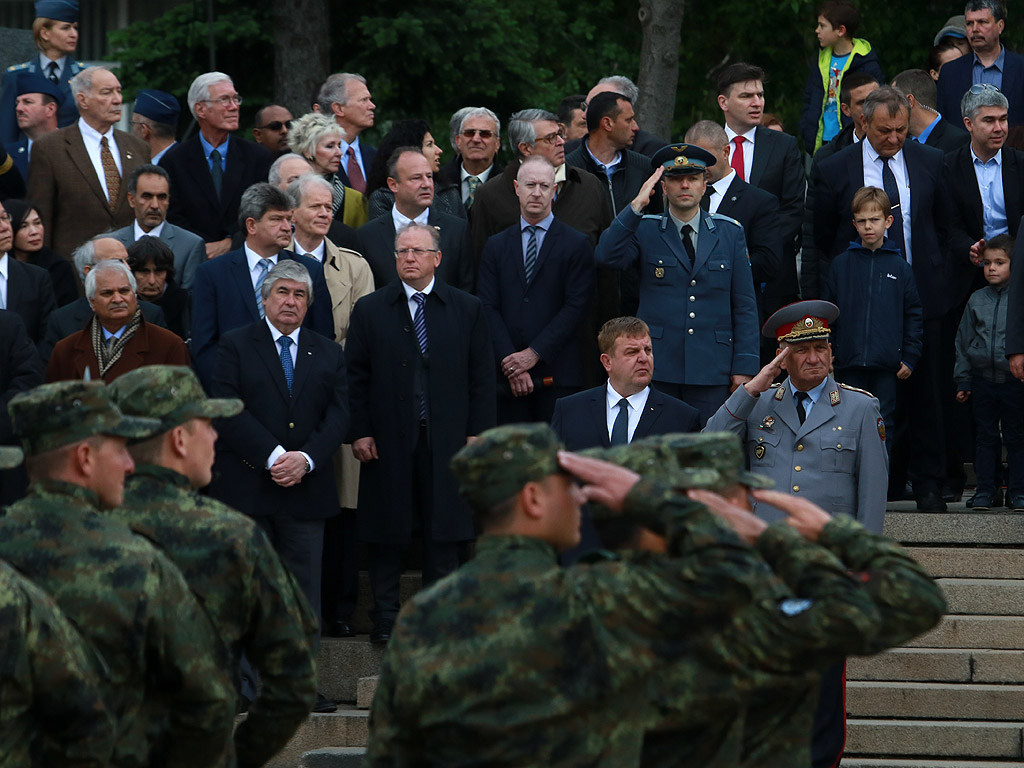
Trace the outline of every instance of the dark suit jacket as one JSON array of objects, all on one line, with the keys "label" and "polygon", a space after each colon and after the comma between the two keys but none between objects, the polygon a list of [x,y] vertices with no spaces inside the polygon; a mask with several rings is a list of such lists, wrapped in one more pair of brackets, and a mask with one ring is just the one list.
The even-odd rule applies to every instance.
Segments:
[{"label": "dark suit jacket", "polygon": [[29,154],[27,138],[24,137],[16,141],[4,144],[4,149],[12,159],[23,181],[28,179]]},{"label": "dark suit jacket", "polygon": [[932,130],[924,144],[938,149],[945,153],[949,153],[961,147],[970,143],[970,134],[962,127],[962,123],[954,118],[948,119],[944,117],[940,117],[939,121]]},{"label": "dark suit jacket", "polygon": [[[943,154],[938,150],[908,140],[903,146],[911,193],[911,209],[913,270],[926,320],[939,317],[955,305],[958,287],[951,285],[948,252],[948,218],[945,191],[942,178]],[[853,194],[864,185],[862,146],[858,143],[837,153],[815,167],[815,184],[816,190],[814,231],[818,263],[803,265],[817,274],[820,295],[832,258],[847,249],[850,242],[858,238],[850,214]]]},{"label": "dark suit jacket", "polygon": [[428,441],[432,459],[432,536],[438,541],[460,541],[474,538],[471,512],[459,495],[457,483],[448,466],[452,456],[471,437],[495,425],[496,404],[492,349],[482,305],[478,299],[437,280],[425,304],[425,317],[430,359],[423,361],[402,285],[398,280],[358,300],[351,315],[346,344],[349,375],[351,423],[348,443],[363,437],[374,437],[380,458],[361,465],[358,522],[360,540],[379,543],[407,540],[412,530],[413,452],[419,429],[417,381],[427,394],[429,405]]},{"label": "dark suit jacket", "polygon": [[127,181],[135,168],[149,161],[150,151],[146,144],[130,134],[115,129],[115,139],[121,160],[122,178],[117,199],[113,205],[108,200],[87,152],[77,123],[45,135],[33,144],[27,196],[33,201],[45,227],[44,243],[65,258],[70,258],[73,250],[94,235],[132,223],[134,215],[127,201]]},{"label": "dark suit jacket", "polygon": [[782,257],[782,240],[779,228],[779,203],[773,195],[746,182],[734,175],[731,182],[716,212],[741,222],[743,226],[757,299],[761,301],[761,284],[771,281],[778,275]]},{"label": "dark suit jacket", "polygon": [[492,342],[499,392],[512,396],[507,377],[500,371],[500,363],[506,356],[530,347],[542,358],[530,372],[536,391],[544,386],[544,380],[550,378],[554,386],[578,387],[584,384],[584,361],[580,338],[580,330],[593,299],[594,271],[593,247],[585,236],[554,218],[537,257],[536,269],[532,281],[526,284],[521,230],[518,223],[489,239],[481,261],[477,293],[484,307]]},{"label": "dark suit jacket", "polygon": [[[460,200],[462,199],[461,172],[462,159],[461,155],[457,154],[454,158],[440,167],[438,172],[435,176],[435,182],[440,187],[445,187],[456,186]],[[491,170],[488,176],[488,180],[502,173],[504,167],[495,158],[493,162]],[[469,210],[466,210],[467,217],[469,217]]]},{"label": "dark suit jacket", "polygon": [[[817,176],[815,167],[840,150],[854,143],[854,127],[852,123],[843,129],[831,141],[822,145],[812,158],[810,175],[807,182],[802,225],[800,287],[802,299],[814,299],[818,297],[826,275],[821,276],[821,287],[816,269],[818,260],[816,245],[814,239],[814,211],[817,191],[814,182]],[[812,265],[814,269],[808,270],[808,265]]]},{"label": "dark suit jacket", "polygon": [[[1007,324],[1005,338],[1005,352],[1008,357],[1015,354],[1024,354],[1024,268],[1020,268],[1024,263],[1024,238],[1017,238],[1011,262],[1017,268],[1011,268],[1011,273],[1008,294],[1007,317]],[[1020,227],[1021,221],[1018,225],[1018,232]]]},{"label": "dark suit jacket", "polygon": [[[174,277],[179,286],[186,290],[190,290],[196,268],[206,260],[205,242],[196,235],[166,221],[160,233],[160,238],[174,253]],[[120,241],[127,247],[135,242],[134,223],[113,232],[112,237]]]},{"label": "dark suit jacket", "polygon": [[266,181],[273,158],[267,150],[256,144],[233,136],[229,139],[226,166],[222,181],[222,194],[217,198],[209,168],[198,133],[191,138],[175,145],[161,159],[159,165],[167,170],[171,180],[171,197],[167,220],[200,236],[207,242],[220,240],[231,236],[239,229],[238,210],[241,194],[252,184]]},{"label": "dark suit jacket", "polygon": [[[368,178],[375,157],[377,153],[376,148],[368,144],[360,137],[359,146],[359,151],[363,162],[364,178]],[[342,180],[344,185],[351,187],[351,184],[347,175],[347,157],[342,157],[340,165],[336,175]]]},{"label": "dark suit jacket", "polygon": [[[21,72],[37,73],[46,76],[46,72],[39,69],[39,55],[34,55],[29,61],[10,67],[4,75],[0,97],[0,142],[6,143],[15,141],[23,137],[17,123],[15,111],[17,75]],[[64,128],[74,123],[79,117],[76,102],[71,93],[69,83],[70,79],[87,67],[70,55],[65,58],[64,66],[60,76],[59,88],[63,97],[58,106],[58,128]]]},{"label": "dark suit jacket", "polygon": [[[551,426],[569,451],[577,451],[595,447],[609,447],[610,443],[606,419],[607,384],[556,400]],[[648,436],[684,432],[700,432],[701,427],[697,410],[684,402],[663,393],[652,387],[649,392],[646,405],[633,437],[634,441]]]},{"label": "dark suit jacket", "polygon": [[[466,220],[444,213],[431,207],[427,223],[440,231],[442,256],[437,275],[448,284],[466,291],[472,291],[474,282],[474,261],[471,252]],[[381,288],[398,278],[394,253],[396,232],[391,212],[368,222],[356,231],[359,242],[358,251],[370,265],[376,288]]]},{"label": "dark suit jacket", "polygon": [[[222,337],[229,331],[261,320],[258,309],[244,249],[239,249],[205,262],[197,269],[192,294],[192,315],[191,348],[197,374],[205,387],[210,388],[217,345]],[[307,267],[313,282],[313,302],[307,312],[303,326],[333,340],[334,335],[331,308],[333,304],[325,282],[321,265],[313,259],[282,250],[278,255],[279,259],[293,259]]]},{"label": "dark suit jacket", "polygon": [[[945,118],[958,123],[961,116],[960,104],[963,97],[972,85],[972,74],[975,58],[973,52],[943,65],[937,85],[937,109]],[[1009,100],[1009,125],[1024,125],[1024,56],[1006,49],[1001,91]]]},{"label": "dark suit jacket", "polygon": [[[144,320],[135,335],[126,345],[119,360],[109,369],[102,380],[109,383],[125,373],[147,365],[190,365],[190,360],[187,348],[183,340],[169,330],[148,324]],[[100,380],[98,363],[91,343],[91,324],[84,329],[58,342],[50,357],[46,374],[47,382],[82,379],[88,367],[92,380]]]},{"label": "dark suit jacket", "polygon": [[23,322],[18,314],[9,310],[0,310],[0,445],[9,445],[14,444],[12,427],[7,408],[10,399],[16,394],[30,389],[43,383],[43,366],[35,347],[30,338]]},{"label": "dark suit jacket", "polygon": [[[48,360],[55,345],[62,339],[83,329],[93,316],[93,310],[88,300],[84,297],[80,297],[74,301],[53,311],[48,320],[43,341],[38,345],[40,354],[44,362]],[[164,328],[168,327],[164,313],[160,307],[140,299],[139,303],[143,316],[147,323]]]},{"label": "dark suit jacket", "polygon": [[[969,261],[970,246],[984,237],[984,222],[981,195],[974,167],[970,144],[946,155],[944,161],[944,181],[949,203],[949,252],[954,285],[959,289],[959,302],[965,302],[972,289],[984,286],[982,271]],[[1001,171],[1004,200],[1010,234],[1017,238],[1021,217],[1024,213],[1024,152],[1003,146]]]},{"label": "dark suit jacket", "polygon": [[[297,350],[293,350],[295,365],[292,393],[288,391],[278,350],[265,319],[225,333],[217,351],[211,394],[218,397],[242,399],[245,409],[236,417],[217,421],[220,436],[210,495],[253,517],[277,516],[308,520],[325,519],[339,513],[332,458],[349,426],[345,358],[340,345],[304,327],[300,332]],[[297,485],[284,489],[272,480],[265,462],[278,444],[288,451],[305,451],[313,461],[314,469]]]},{"label": "dark suit jacket", "polygon": [[15,312],[21,317],[33,342],[38,344],[44,336],[49,316],[57,308],[52,281],[47,270],[38,266],[17,260],[12,254],[8,254],[7,309]]}]

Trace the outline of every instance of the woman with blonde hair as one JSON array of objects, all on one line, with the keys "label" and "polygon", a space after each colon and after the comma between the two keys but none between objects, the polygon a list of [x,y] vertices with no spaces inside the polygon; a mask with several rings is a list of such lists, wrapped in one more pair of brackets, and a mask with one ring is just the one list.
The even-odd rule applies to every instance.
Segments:
[{"label": "woman with blonde hair", "polygon": [[288,146],[294,152],[304,157],[312,166],[315,172],[323,177],[332,185],[333,215],[350,227],[357,228],[367,221],[366,201],[361,193],[345,185],[337,174],[342,156],[340,143],[345,136],[344,130],[331,118],[319,113],[308,113],[292,121],[288,137]]}]

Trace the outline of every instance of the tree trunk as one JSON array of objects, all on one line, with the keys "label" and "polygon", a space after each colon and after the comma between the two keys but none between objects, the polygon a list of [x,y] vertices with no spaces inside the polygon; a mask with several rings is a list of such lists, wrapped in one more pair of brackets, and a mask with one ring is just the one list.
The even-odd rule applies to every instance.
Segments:
[{"label": "tree trunk", "polygon": [[636,106],[637,120],[644,129],[667,140],[671,140],[672,127],[678,80],[679,53],[684,5],[684,0],[640,0],[639,18],[642,31],[642,43],[640,59],[639,81],[640,97]]},{"label": "tree trunk", "polygon": [[286,3],[275,3],[273,15],[274,23],[275,54],[274,91],[276,103],[287,107],[297,117],[310,111],[315,91],[323,82],[329,73],[329,0],[291,0]]}]

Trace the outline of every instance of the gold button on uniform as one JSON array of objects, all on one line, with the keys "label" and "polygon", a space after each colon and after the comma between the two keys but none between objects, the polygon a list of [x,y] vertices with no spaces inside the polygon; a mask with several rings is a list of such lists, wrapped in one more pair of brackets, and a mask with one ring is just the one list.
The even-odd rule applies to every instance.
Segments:
[{"label": "gold button on uniform", "polygon": [[838,448],[836,449],[841,449],[842,447],[842,445],[838,443],[837,443],[836,447]]},{"label": "gold button on uniform", "polygon": [[794,485],[793,487],[793,491],[795,492],[799,492],[800,489],[798,485]]},{"label": "gold button on uniform", "polygon": [[295,426],[294,422],[289,422],[289,428],[292,428],[292,430]]},{"label": "gold button on uniform", "polygon": [[796,446],[796,450],[798,451],[802,451],[804,450],[804,446],[801,444],[800,444]]},{"label": "gold button on uniform", "polygon": [[794,467],[795,471],[797,471],[797,472],[801,471],[801,467],[802,466],[798,465]]}]

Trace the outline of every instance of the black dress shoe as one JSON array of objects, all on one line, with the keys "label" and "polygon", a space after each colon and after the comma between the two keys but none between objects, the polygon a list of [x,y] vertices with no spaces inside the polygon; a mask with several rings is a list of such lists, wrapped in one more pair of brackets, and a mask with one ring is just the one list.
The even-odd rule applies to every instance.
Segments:
[{"label": "black dress shoe", "polygon": [[370,634],[370,642],[375,645],[386,645],[391,636],[394,624],[392,620],[383,619],[375,624]]},{"label": "black dress shoe", "polygon": [[941,495],[944,502],[951,503],[959,502],[962,498],[964,493],[964,488],[962,485],[952,486],[945,486],[944,484]]},{"label": "black dress shoe", "polygon": [[918,496],[916,500],[917,506],[917,510],[921,512],[946,512],[946,504],[939,493],[935,491],[928,491]]},{"label": "black dress shoe", "polygon": [[332,713],[337,711],[338,705],[334,702],[328,699],[321,693],[317,691],[317,698],[315,703],[311,710],[314,713]]},{"label": "black dress shoe", "polygon": [[1007,506],[1014,512],[1024,512],[1024,495],[1018,494],[1008,498]]},{"label": "black dress shoe", "polygon": [[354,637],[355,633],[347,622],[342,620],[329,622],[325,634],[330,637],[341,638]]},{"label": "black dress shoe", "polygon": [[994,508],[998,508],[1003,506],[1003,497],[1001,491],[997,490],[994,494],[986,491],[977,491],[972,498],[965,503],[967,507],[979,512],[988,511]]}]

